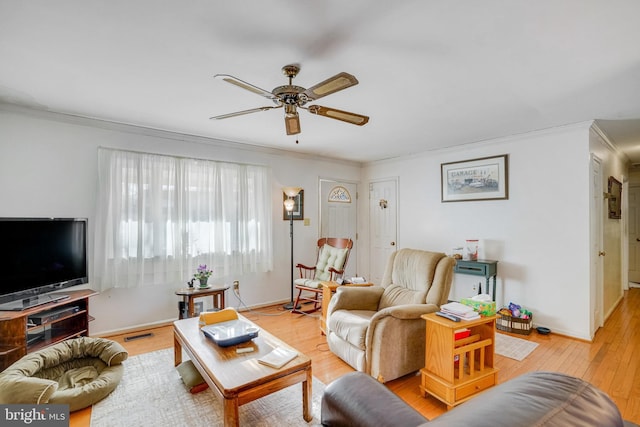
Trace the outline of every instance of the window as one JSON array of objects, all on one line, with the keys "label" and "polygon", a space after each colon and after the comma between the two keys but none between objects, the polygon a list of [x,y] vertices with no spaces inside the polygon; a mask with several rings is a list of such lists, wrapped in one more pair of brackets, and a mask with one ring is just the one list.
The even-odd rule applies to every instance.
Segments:
[{"label": "window", "polygon": [[99,153],[99,187],[95,247],[95,284],[101,288],[183,283],[190,279],[199,264],[205,264],[214,271],[213,278],[251,272],[270,271],[273,265],[271,234],[271,172],[267,167],[121,151],[100,148]]}]

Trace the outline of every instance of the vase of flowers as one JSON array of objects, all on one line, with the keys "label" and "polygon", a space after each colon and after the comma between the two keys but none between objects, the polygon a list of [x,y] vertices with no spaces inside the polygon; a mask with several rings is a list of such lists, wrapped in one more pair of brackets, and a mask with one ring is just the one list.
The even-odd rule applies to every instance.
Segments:
[{"label": "vase of flowers", "polygon": [[207,282],[212,273],[212,270],[207,269],[207,265],[200,265],[197,269],[197,271],[194,275],[194,279],[198,280],[201,288],[205,288],[208,286]]}]

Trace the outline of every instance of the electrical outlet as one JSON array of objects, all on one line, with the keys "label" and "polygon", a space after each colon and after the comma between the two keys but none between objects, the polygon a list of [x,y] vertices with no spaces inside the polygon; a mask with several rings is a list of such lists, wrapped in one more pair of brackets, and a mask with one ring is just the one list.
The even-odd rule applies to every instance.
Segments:
[{"label": "electrical outlet", "polygon": [[237,280],[236,279],[233,283],[233,288],[234,292],[239,293],[239,281]]}]

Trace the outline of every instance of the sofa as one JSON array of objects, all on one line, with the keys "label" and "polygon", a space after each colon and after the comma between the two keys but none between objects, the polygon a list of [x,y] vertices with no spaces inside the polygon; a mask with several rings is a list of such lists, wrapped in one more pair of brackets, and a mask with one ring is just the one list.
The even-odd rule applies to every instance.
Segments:
[{"label": "sofa", "polygon": [[441,305],[447,303],[454,272],[455,260],[443,253],[405,248],[391,254],[387,262],[384,274],[379,285],[370,287],[339,287],[327,310],[327,339],[330,350],[356,370],[367,373],[381,382],[386,382],[418,370],[424,366],[425,354],[425,322],[421,315],[437,311]]},{"label": "sofa", "polygon": [[584,380],[555,372],[536,371],[528,373],[489,389],[476,397],[457,406],[430,422],[382,384],[366,374],[355,372],[344,375],[327,386],[324,391],[321,406],[321,421],[323,426],[340,427],[370,427],[458,426],[491,427],[566,426],[629,427],[638,425],[623,420],[615,403],[603,392]]}]

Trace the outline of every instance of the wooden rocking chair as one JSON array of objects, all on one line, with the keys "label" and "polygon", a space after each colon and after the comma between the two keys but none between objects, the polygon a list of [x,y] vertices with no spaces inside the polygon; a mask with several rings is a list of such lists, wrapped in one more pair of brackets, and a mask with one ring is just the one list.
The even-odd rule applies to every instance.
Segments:
[{"label": "wooden rocking chair", "polygon": [[[353,241],[348,238],[322,238],[317,241],[317,258],[316,265],[312,267],[301,264],[296,265],[300,273],[300,277],[294,281],[295,287],[298,291],[297,297],[293,306],[292,312],[297,313],[311,313],[321,308],[322,294],[322,281],[334,281],[343,275],[349,256],[350,251],[353,246]],[[313,302],[313,309],[305,311],[297,308],[301,301]]]}]

